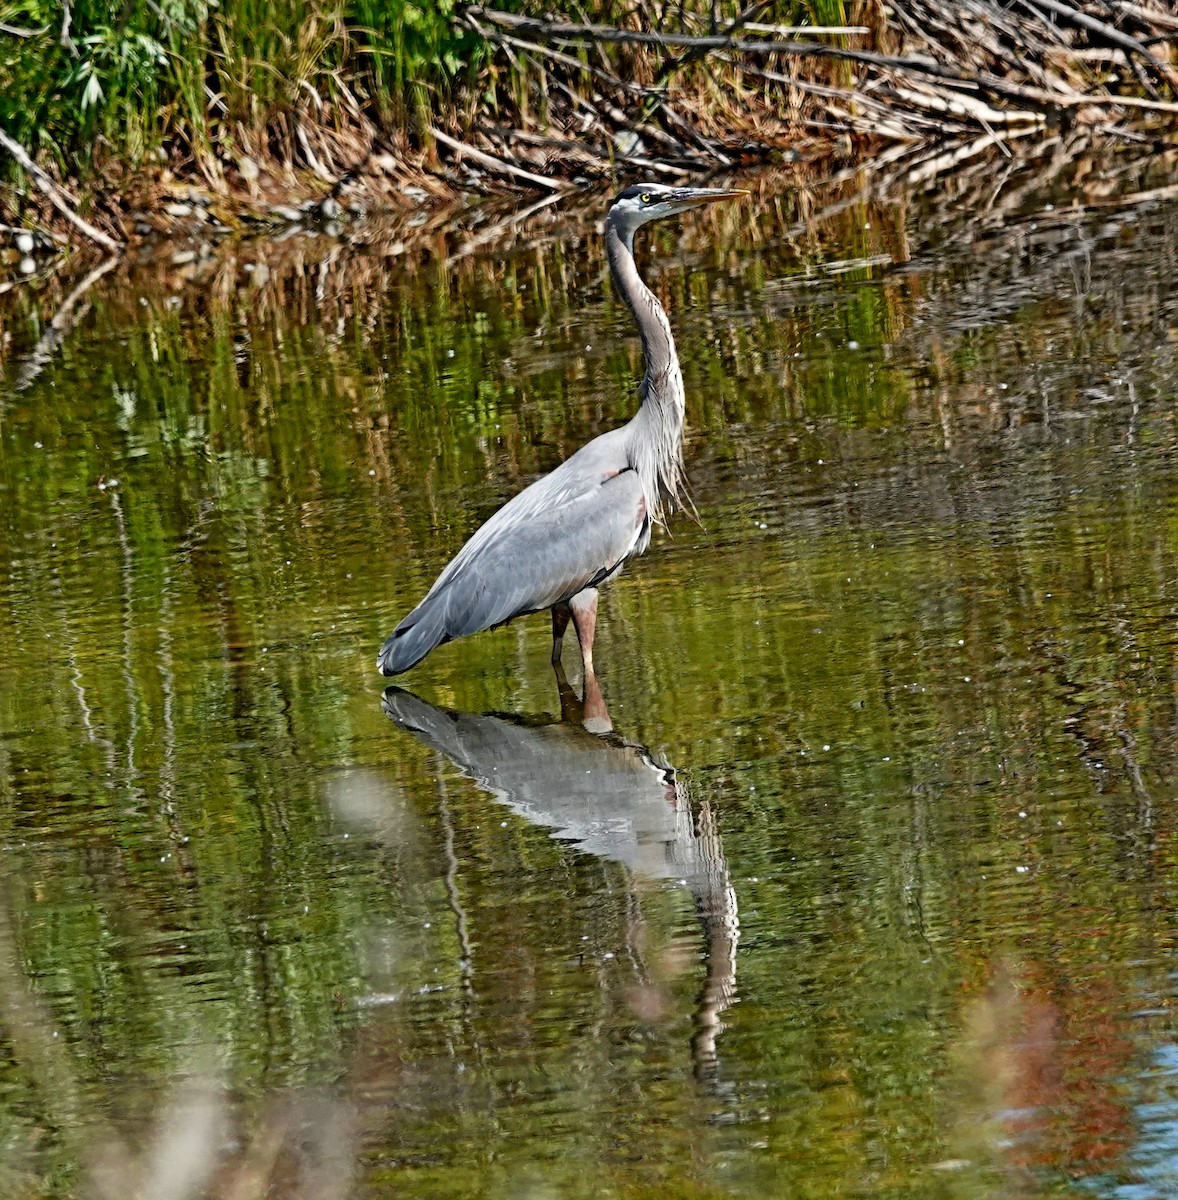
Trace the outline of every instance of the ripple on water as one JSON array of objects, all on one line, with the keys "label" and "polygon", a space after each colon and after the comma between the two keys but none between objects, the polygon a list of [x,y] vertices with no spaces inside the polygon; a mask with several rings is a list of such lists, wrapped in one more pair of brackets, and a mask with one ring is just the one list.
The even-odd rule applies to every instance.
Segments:
[{"label": "ripple on water", "polygon": [[[1173,214],[1140,213],[1131,239],[1078,210],[1045,226],[932,231],[882,204],[911,261],[889,270],[857,218],[813,251],[841,268],[803,283],[795,234],[665,263],[659,282],[680,334],[693,433],[686,460],[703,525],[681,519],[603,595],[595,654],[616,728],[612,741],[561,723],[544,616],[442,648],[403,682],[434,703],[432,723],[397,725],[371,667],[376,647],[471,531],[508,495],[631,410],[638,359],[585,247],[466,259],[443,290],[426,269],[355,287],[342,257],[273,273],[249,298],[207,287],[174,313],[95,287],[93,316],[29,391],[7,399],[0,485],[7,567],[0,579],[0,814],[15,961],[41,999],[91,1107],[145,1145],[177,1077],[207,1052],[248,1115],[323,1081],[354,1117],[361,1188],[456,1198],[533,1188],[554,1193],[800,1195],[1166,1194],[1172,1154],[1176,611]],[[71,1150],[40,1131],[73,1126],[24,1062],[0,1066],[0,1117],[17,1113],[45,1181],[72,1178]],[[459,734],[499,731],[494,772]]]}]

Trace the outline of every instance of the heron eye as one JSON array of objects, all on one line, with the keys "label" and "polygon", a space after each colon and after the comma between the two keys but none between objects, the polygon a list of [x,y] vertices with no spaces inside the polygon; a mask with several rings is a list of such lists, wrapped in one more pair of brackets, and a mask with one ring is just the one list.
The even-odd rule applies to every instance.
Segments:
[{"label": "heron eye", "polygon": [[640,198],[643,204],[650,204],[652,201],[652,197],[650,193],[643,193]]}]

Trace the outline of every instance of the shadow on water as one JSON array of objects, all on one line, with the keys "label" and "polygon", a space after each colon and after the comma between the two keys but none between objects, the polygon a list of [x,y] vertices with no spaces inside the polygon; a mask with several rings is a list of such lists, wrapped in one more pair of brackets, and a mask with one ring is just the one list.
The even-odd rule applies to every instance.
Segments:
[{"label": "shadow on water", "polygon": [[447,758],[477,784],[519,816],[583,852],[621,865],[640,880],[676,880],[690,893],[702,928],[706,976],[696,1005],[691,1049],[697,1079],[712,1079],[718,1070],[716,1040],[723,1028],[720,1015],[736,1000],[736,953],[739,936],[737,900],[712,809],[706,801],[693,805],[686,786],[671,765],[659,761],[648,749],[613,732],[598,735],[576,723],[578,704],[561,674],[562,719],[538,724],[517,715],[463,713],[439,708],[396,686],[386,689],[382,708],[395,724]]}]

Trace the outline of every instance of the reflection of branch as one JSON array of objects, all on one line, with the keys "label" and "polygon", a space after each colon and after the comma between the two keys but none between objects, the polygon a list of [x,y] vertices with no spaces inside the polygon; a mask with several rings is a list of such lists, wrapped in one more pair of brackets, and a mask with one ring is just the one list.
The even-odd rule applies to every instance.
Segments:
[{"label": "reflection of branch", "polygon": [[41,190],[64,217],[91,239],[114,253],[121,253],[121,247],[118,242],[89,223],[71,208],[61,190],[44,170],[36,164],[25,148],[0,129],[0,146],[8,151],[18,163],[33,179]]},{"label": "reflection of branch", "polygon": [[99,1200],[117,1200],[136,1195],[175,1200],[200,1195],[232,1200],[276,1194],[276,1177],[285,1178],[287,1170],[307,1185],[284,1193],[296,1200],[327,1200],[347,1195],[355,1157],[350,1114],[326,1098],[318,1099],[311,1093],[270,1099],[259,1123],[252,1115],[249,1124],[257,1131],[229,1154],[224,1147],[234,1142],[234,1116],[225,1087],[197,1062],[168,1082],[156,1115],[131,1147],[83,1089],[73,1056],[47,1008],[28,981],[8,904],[0,901],[0,1031],[35,1098],[57,1130],[66,1150],[84,1172],[83,1194]]},{"label": "reflection of branch", "polygon": [[459,862],[455,852],[453,823],[450,814],[444,773],[438,772],[439,810],[444,833],[444,846],[447,868],[445,878],[445,885],[449,906],[455,917],[456,930],[462,955],[460,966],[464,989],[469,999],[475,999],[474,983],[473,950],[469,934],[469,922],[458,888]]},{"label": "reflection of branch", "polygon": [[87,1112],[64,1038],[60,1038],[45,1005],[27,983],[21,952],[14,934],[12,914],[6,901],[0,903],[0,1027],[11,1053],[34,1089],[53,1102],[53,1114],[75,1149],[82,1146],[87,1125]]},{"label": "reflection of branch", "polygon": [[560,199],[559,194],[553,193],[491,225],[466,242],[448,257],[445,266],[450,267],[460,259],[466,257],[493,240],[506,230],[525,221],[538,211],[549,206]]},{"label": "reflection of branch", "polygon": [[13,391],[23,391],[32,384],[48,362],[56,348],[72,328],[76,320],[73,310],[78,301],[93,284],[117,265],[118,259],[112,258],[107,260],[83,279],[65,300],[52,319],[48,327],[32,351],[22,364],[13,387]]}]

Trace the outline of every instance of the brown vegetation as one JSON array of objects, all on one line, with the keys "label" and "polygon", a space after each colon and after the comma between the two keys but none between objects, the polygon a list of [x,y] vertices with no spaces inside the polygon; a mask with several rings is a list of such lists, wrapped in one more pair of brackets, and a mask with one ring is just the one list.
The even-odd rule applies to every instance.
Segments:
[{"label": "brown vegetation", "polygon": [[[533,17],[470,4],[453,11],[449,36],[475,46],[462,79],[443,89],[412,82],[413,112],[390,113],[379,94],[367,96],[334,62],[288,89],[253,121],[209,123],[202,136],[172,128],[154,162],[135,171],[108,172],[89,183],[91,224],[76,218],[80,202],[0,129],[5,145],[40,191],[9,196],[21,209],[20,225],[38,224],[104,243],[186,225],[228,230],[254,219],[281,224],[365,214],[375,207],[412,207],[471,191],[534,190],[553,193],[596,180],[636,173],[672,181],[762,161],[908,154],[912,147],[936,147],[944,170],[994,144],[1050,139],[1077,127],[1110,136],[1148,153],[1170,139],[1178,111],[1178,18],[1162,0],[900,0],[885,7],[876,0],[834,1],[800,8],[760,1],[721,21],[713,8],[683,4],[673,15],[650,6],[593,9],[612,22],[574,22],[558,15]],[[807,17],[802,25],[782,23],[784,11]]]}]

